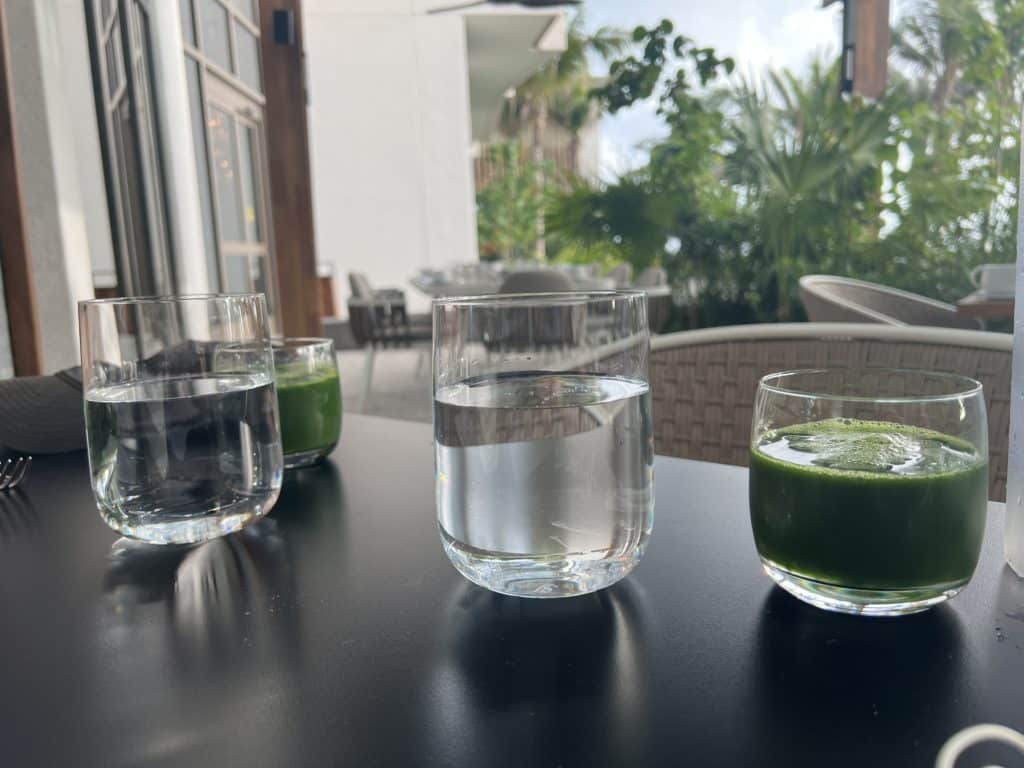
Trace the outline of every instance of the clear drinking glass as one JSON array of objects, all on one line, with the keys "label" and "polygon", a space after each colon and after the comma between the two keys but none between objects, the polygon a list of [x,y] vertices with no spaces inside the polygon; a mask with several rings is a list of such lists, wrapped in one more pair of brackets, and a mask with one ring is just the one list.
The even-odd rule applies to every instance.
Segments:
[{"label": "clear drinking glass", "polygon": [[649,339],[645,293],[636,291],[505,295],[435,300],[433,307],[434,419],[437,514],[443,546],[456,568],[471,581],[499,593],[531,597],[559,597],[589,593],[615,583],[633,569],[644,552],[653,521],[653,444],[648,371]]},{"label": "clear drinking glass", "polygon": [[340,383],[333,340],[325,338],[288,338],[274,341],[273,347],[285,469],[308,466],[315,463],[330,453],[339,440],[342,414]]},{"label": "clear drinking glass", "polygon": [[918,612],[954,596],[969,582],[978,560],[986,518],[988,491],[988,444],[986,410],[980,383],[964,377],[928,372],[882,369],[796,371],[766,375],[759,384],[753,418],[749,487],[752,526],[756,546],[766,572],[779,585],[805,602],[828,610],[871,615],[897,615]]},{"label": "clear drinking glass", "polygon": [[88,451],[94,494],[104,521],[122,534],[153,543],[189,543],[208,540],[237,530],[266,514],[277,499],[282,479],[282,455],[270,336],[264,296],[258,294],[113,299],[79,302],[79,317]]}]

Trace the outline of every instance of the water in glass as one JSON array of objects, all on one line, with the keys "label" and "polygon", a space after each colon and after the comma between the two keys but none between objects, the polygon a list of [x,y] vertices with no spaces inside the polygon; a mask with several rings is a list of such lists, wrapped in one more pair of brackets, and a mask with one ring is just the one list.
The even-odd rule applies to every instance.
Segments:
[{"label": "water in glass", "polygon": [[653,450],[649,387],[647,382],[607,375],[515,372],[488,375],[441,388],[435,393],[434,416],[437,470],[437,505],[442,538],[450,559],[467,578],[494,591],[520,596],[555,597],[594,591],[615,582],[631,570],[641,558],[653,521]]},{"label": "water in glass", "polygon": [[197,541],[237,529],[266,513],[276,500],[281,481],[282,463],[273,381],[268,375],[218,374],[140,381],[97,388],[86,393],[86,417],[93,486],[102,513],[118,531],[154,542]]}]

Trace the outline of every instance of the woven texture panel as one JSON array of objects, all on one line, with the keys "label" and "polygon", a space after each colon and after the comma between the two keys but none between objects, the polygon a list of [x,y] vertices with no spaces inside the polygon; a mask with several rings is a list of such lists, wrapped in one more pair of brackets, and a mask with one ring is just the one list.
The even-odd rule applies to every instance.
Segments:
[{"label": "woven texture panel", "polygon": [[971,377],[983,383],[989,421],[990,459],[990,498],[1005,501],[1009,422],[1011,355],[1007,352],[915,342],[830,338],[687,344],[651,352],[651,383],[653,399],[656,451],[660,454],[743,466],[747,465],[754,398],[760,377],[768,373],[803,368],[897,368],[953,373]]}]

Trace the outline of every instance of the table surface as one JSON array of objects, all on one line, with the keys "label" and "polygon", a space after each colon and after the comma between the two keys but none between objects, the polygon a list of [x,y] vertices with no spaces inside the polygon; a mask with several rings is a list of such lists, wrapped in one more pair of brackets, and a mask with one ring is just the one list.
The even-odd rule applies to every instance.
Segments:
[{"label": "table surface", "polygon": [[[904,619],[866,619],[828,614],[803,605],[771,585],[758,566],[749,527],[744,469],[658,457],[656,526],[646,557],[631,577],[600,594],[565,600],[533,601],[497,596],[467,583],[449,565],[438,540],[433,511],[431,430],[428,425],[346,415],[342,442],[328,464],[288,475],[277,509],[249,531],[195,548],[153,548],[119,544],[95,512],[82,453],[37,460],[23,492],[0,498],[0,750],[2,765],[155,766],[517,766],[930,766],[943,740],[969,724],[991,720],[1024,730],[1024,585],[1001,562],[1003,506],[992,503],[982,562],[973,583],[950,604]],[[1007,765],[1022,764],[995,748],[970,755]]]},{"label": "table surface", "polygon": [[956,302],[957,313],[969,317],[984,319],[1012,318],[1014,314],[1014,297],[991,297],[979,291],[975,291]]}]

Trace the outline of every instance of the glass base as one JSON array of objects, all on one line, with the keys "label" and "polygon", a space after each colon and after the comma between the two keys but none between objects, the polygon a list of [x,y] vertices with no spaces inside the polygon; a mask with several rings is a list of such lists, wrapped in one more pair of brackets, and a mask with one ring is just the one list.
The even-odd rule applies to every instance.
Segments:
[{"label": "glass base", "polygon": [[540,598],[559,598],[583,595],[609,587],[622,579],[636,567],[644,552],[644,545],[640,545],[628,554],[596,559],[592,553],[587,554],[529,558],[494,554],[466,547],[441,530],[441,536],[445,551],[458,572],[472,582],[494,592],[515,597]]},{"label": "glass base", "polygon": [[272,508],[278,497],[277,491],[273,495],[242,499],[208,514],[198,514],[194,516],[169,518],[165,515],[153,514],[132,515],[99,506],[99,512],[107,525],[124,536],[153,544],[192,544],[208,541],[240,530],[264,517]]},{"label": "glass base", "polygon": [[873,590],[843,587],[813,580],[789,572],[762,556],[761,561],[765,571],[776,584],[805,603],[830,611],[869,616],[902,616],[920,612],[954,597],[968,582],[941,584],[906,590]]},{"label": "glass base", "polygon": [[284,455],[284,470],[295,469],[310,466],[320,461],[330,454],[335,445],[294,453]]}]

